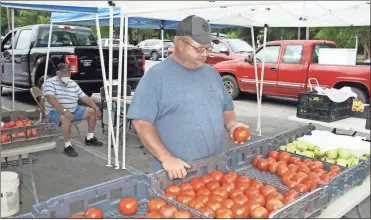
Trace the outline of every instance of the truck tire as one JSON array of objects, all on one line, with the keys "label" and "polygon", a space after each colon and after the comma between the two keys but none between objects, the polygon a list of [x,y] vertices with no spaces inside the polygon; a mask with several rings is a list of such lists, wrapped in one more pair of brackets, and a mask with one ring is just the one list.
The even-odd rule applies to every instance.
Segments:
[{"label": "truck tire", "polygon": [[240,93],[240,89],[239,88],[236,80],[234,76],[229,75],[225,75],[222,77],[223,83],[225,88],[231,96],[233,100],[237,98],[238,97]]},{"label": "truck tire", "polygon": [[357,94],[357,98],[358,100],[363,102],[364,103],[368,103],[368,97],[366,93],[360,89],[355,87],[351,87],[351,89],[353,92]]},{"label": "truck tire", "polygon": [[158,53],[154,51],[154,52],[151,53],[151,58],[153,61],[157,61],[159,58],[159,57]]}]

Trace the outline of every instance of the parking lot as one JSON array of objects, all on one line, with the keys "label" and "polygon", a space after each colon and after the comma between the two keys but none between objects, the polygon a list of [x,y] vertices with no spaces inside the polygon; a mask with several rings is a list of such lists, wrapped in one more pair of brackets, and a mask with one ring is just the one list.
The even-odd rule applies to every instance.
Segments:
[{"label": "parking lot", "polygon": [[[36,181],[40,201],[44,201],[52,197],[90,186],[130,174],[127,170],[104,166],[107,164],[107,131],[104,135],[99,121],[96,130],[96,134],[106,145],[101,148],[89,148],[81,144],[78,137],[75,137],[72,142],[79,154],[78,158],[72,158],[68,157],[63,154],[63,148],[64,144],[62,139],[59,140],[55,149],[33,155],[36,159],[34,167],[35,171]],[[305,125],[299,123],[287,120],[288,116],[296,114],[296,100],[279,98],[263,97],[261,117],[262,117],[262,136],[259,136],[256,130],[258,111],[258,106],[256,102],[256,95],[244,94],[239,99],[234,101],[237,117],[241,121],[249,125],[252,133],[252,142],[278,134]],[[130,131],[127,138],[126,162],[128,166],[143,172],[151,172],[151,164],[150,155],[143,148],[139,147],[140,143],[136,136]],[[35,110],[36,106],[29,92],[16,92],[15,101],[15,110]],[[19,214],[30,212],[34,201],[31,192],[26,189],[21,191],[21,197],[23,201]],[[11,91],[4,89],[2,96],[2,106],[3,110],[11,110],[12,104]],[[228,134],[225,134],[225,150],[236,147],[238,146],[229,140]],[[85,122],[79,125],[84,136],[87,131],[87,126]],[[146,60],[146,70],[160,61],[155,62]],[[94,101],[99,104],[100,98],[94,98]],[[24,179],[25,185],[29,184],[29,179]],[[74,136],[78,135],[73,128]],[[317,127],[321,129],[325,128]]]}]

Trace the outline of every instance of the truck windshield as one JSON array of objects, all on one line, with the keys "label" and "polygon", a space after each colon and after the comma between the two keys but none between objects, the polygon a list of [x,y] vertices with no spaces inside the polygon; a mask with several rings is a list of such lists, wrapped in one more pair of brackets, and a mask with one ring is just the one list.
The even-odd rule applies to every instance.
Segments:
[{"label": "truck windshield", "polygon": [[253,49],[249,44],[242,40],[238,40],[240,39],[236,40],[228,40],[228,42],[231,48],[234,53],[245,52],[249,52],[253,51]]},{"label": "truck windshield", "polygon": [[315,44],[317,45],[313,45],[312,54],[312,63],[318,63],[318,61],[319,49],[324,48],[336,48],[336,46],[332,44]]},{"label": "truck windshield", "polygon": [[[93,34],[91,30],[83,29],[66,28],[62,27],[61,28],[53,26],[52,34],[51,39],[51,47],[75,46],[97,46],[97,43]],[[49,27],[41,27],[39,31],[36,47],[48,47],[49,31]]]}]

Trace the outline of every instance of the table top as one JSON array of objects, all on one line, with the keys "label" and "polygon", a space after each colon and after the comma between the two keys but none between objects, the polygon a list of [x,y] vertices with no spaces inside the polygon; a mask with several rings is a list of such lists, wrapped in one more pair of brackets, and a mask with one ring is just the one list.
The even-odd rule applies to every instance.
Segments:
[{"label": "table top", "polygon": [[54,149],[56,146],[56,142],[48,142],[46,143],[34,145],[31,145],[23,147],[18,147],[1,151],[1,158],[20,155],[34,153],[49,150]]},{"label": "table top", "polygon": [[366,119],[352,117],[332,122],[328,123],[314,120],[299,118],[295,115],[293,115],[288,117],[289,120],[306,123],[309,123],[316,124],[331,128],[343,129],[344,130],[354,131],[367,134],[370,134],[370,130],[365,129],[366,121]]},{"label": "table top", "polygon": [[316,218],[322,218],[322,219],[326,218],[339,219],[354,208],[355,207],[368,197],[370,196],[370,175],[368,175],[366,179],[364,181],[361,186],[356,186],[346,192],[341,196],[333,201],[333,202],[329,204],[327,208],[323,210],[323,212]]}]

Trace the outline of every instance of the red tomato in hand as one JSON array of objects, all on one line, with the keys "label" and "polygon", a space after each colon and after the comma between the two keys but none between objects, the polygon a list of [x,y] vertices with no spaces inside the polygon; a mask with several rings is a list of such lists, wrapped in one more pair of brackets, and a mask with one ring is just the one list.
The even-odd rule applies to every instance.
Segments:
[{"label": "red tomato in hand", "polygon": [[150,200],[147,206],[148,212],[158,212],[163,206],[167,204],[163,199],[159,198],[154,198]]},{"label": "red tomato in hand", "polygon": [[277,159],[278,161],[279,153],[278,151],[273,151],[275,150],[271,151],[268,153],[268,157],[271,157],[275,159],[276,161]]},{"label": "red tomato in hand", "polygon": [[335,172],[333,173],[339,174],[341,172],[341,168],[337,165],[332,165],[329,169],[328,171],[331,172]]},{"label": "red tomato in hand", "polygon": [[268,210],[263,207],[260,206],[255,208],[250,212],[250,217],[254,219],[258,218],[261,219],[267,219],[269,215]]},{"label": "red tomato in hand", "polygon": [[89,208],[88,208],[85,214],[85,217],[89,219],[102,219],[103,217],[103,213],[100,209],[93,207]]},{"label": "red tomato in hand", "polygon": [[250,133],[248,128],[244,127],[240,126],[242,127],[237,127],[233,132],[233,137],[234,141],[240,142],[238,143],[244,142],[248,140],[250,136]]},{"label": "red tomato in hand", "polygon": [[136,199],[132,197],[129,197],[122,199],[119,204],[119,208],[120,212],[124,215],[132,215],[136,214],[138,207],[138,203]]}]

